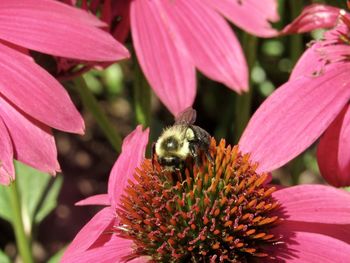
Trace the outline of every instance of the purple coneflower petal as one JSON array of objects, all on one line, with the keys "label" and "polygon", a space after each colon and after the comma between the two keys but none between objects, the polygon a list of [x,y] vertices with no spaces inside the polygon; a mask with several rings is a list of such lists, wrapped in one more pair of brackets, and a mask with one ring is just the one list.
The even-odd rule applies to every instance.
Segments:
[{"label": "purple coneflower petal", "polygon": [[118,158],[112,169],[108,184],[108,193],[112,207],[116,207],[122,193],[129,180],[134,181],[133,175],[136,167],[140,166],[141,162],[145,156],[145,150],[148,142],[149,128],[142,132],[142,127],[140,124],[135,130],[124,139],[122,147],[122,152]]},{"label": "purple coneflower petal", "polygon": [[253,161],[259,162],[258,171],[271,171],[283,165],[295,157],[302,152],[314,142],[326,129],[349,100],[350,96],[350,81],[349,77],[350,65],[338,63],[329,67],[327,73],[316,77],[302,77],[288,82],[275,91],[259,108],[251,119],[239,142],[240,148],[243,152],[251,153],[251,157]]},{"label": "purple coneflower petal", "polygon": [[311,222],[294,221],[284,220],[281,224],[276,226],[274,229],[274,233],[281,233],[296,232],[294,231],[301,232],[305,232],[316,233],[329,236],[343,241],[349,244],[350,228],[350,224],[345,225],[343,224],[328,224]]},{"label": "purple coneflower petal", "polygon": [[307,49],[302,55],[299,59],[294,67],[292,72],[289,78],[289,82],[290,81],[300,78],[302,76],[316,76],[322,74],[324,71],[325,65],[325,61],[323,60],[322,51],[322,45],[317,42],[312,44],[312,46]]},{"label": "purple coneflower petal", "polygon": [[290,187],[279,190],[272,194],[273,197],[277,199],[282,206],[283,216],[288,220],[319,223],[332,224],[349,224],[350,212],[350,193],[327,186],[317,185],[300,185],[296,186]]},{"label": "purple coneflower petal", "polygon": [[337,187],[350,186],[350,116],[349,105],[348,104],[328,128],[322,137],[319,143],[317,153],[317,159],[321,174],[326,180],[330,184]]},{"label": "purple coneflower petal", "polygon": [[316,29],[325,28],[330,28],[335,26],[337,21],[339,17],[339,13],[340,9],[335,7],[319,4],[313,4],[304,8],[301,14],[291,23],[285,27],[282,31],[283,34],[298,33],[302,33],[311,31]]},{"label": "purple coneflower petal", "polygon": [[239,92],[248,90],[248,71],[246,62],[239,42],[228,24],[218,13],[214,11],[201,1],[195,0],[189,1],[183,0],[177,1],[163,1],[162,5],[167,15],[176,26],[176,30],[183,39],[196,66],[201,71],[210,78],[223,83],[232,89]]},{"label": "purple coneflower petal", "polygon": [[0,143],[0,158],[1,162],[0,167],[0,184],[4,185],[8,185],[13,178],[14,180],[15,172],[13,164],[13,151],[12,142],[8,132],[8,130],[4,123],[2,119],[0,117],[0,134],[1,138]]},{"label": "purple coneflower petal", "polygon": [[277,35],[277,31],[270,26],[272,25],[268,22],[277,22],[279,18],[277,7],[277,0],[259,0],[261,1],[249,0],[240,1],[234,0],[223,0],[219,1],[215,0],[207,0],[203,1],[211,5],[236,25],[246,31],[254,35],[262,37],[271,37]]},{"label": "purple coneflower petal", "polygon": [[93,205],[103,205],[107,206],[110,205],[110,199],[108,194],[98,194],[100,195],[95,195],[84,199],[74,204],[78,206]]},{"label": "purple coneflower petal", "polygon": [[165,105],[175,116],[186,108],[193,104],[196,92],[195,68],[184,44],[174,32],[169,21],[163,11],[159,8],[157,3],[153,1],[133,1],[131,4],[131,24],[133,41],[138,60],[145,75],[156,94]]},{"label": "purple coneflower petal", "polygon": [[21,114],[19,110],[9,103],[7,100],[0,96],[0,115],[8,130],[13,146],[14,158],[39,170],[45,172],[52,174],[56,174],[56,171],[61,171],[57,160],[57,151],[53,135],[50,128],[37,121],[31,117],[25,114]]},{"label": "purple coneflower petal", "polygon": [[282,260],[277,262],[300,263],[319,263],[350,262],[350,245],[340,240],[331,237],[316,233],[300,232],[296,231],[292,233],[287,232],[285,236],[286,240],[284,244],[274,246],[275,250],[271,254]]},{"label": "purple coneflower petal", "polygon": [[[68,247],[60,263],[67,262],[77,262],[72,259],[76,257],[79,258],[80,253],[85,253],[85,251],[89,249],[97,240],[101,235],[107,235],[112,237],[111,231],[113,227],[115,220],[115,214],[114,210],[110,207],[106,207],[100,211],[81,229],[72,242]],[[82,255],[81,260],[88,259]]]},{"label": "purple coneflower petal", "polygon": [[76,253],[72,254],[68,257],[64,257],[64,260],[61,261],[61,263],[69,263],[73,262],[76,263],[94,263],[98,262],[101,263],[119,263],[134,262],[143,263],[148,261],[144,259],[138,259],[135,261],[126,261],[125,258],[134,251],[132,247],[133,242],[130,240],[121,238],[114,236],[111,240],[107,242],[102,246],[97,246],[99,247],[89,249],[85,251],[81,251],[80,253]]},{"label": "purple coneflower petal", "polygon": [[102,24],[90,15],[83,11],[55,1],[43,0],[13,0],[9,1],[1,1],[0,6],[0,39],[2,39],[30,49],[58,56],[93,61],[113,61],[123,59],[129,57],[129,53],[127,49],[118,42],[114,40],[112,36],[93,26]]},{"label": "purple coneflower petal", "polygon": [[0,70],[2,73],[0,80],[0,93],[18,107],[25,112],[41,122],[51,127],[68,132],[84,133],[84,123],[82,118],[72,102],[68,94],[56,80],[39,66],[33,62],[31,58],[0,43]]}]

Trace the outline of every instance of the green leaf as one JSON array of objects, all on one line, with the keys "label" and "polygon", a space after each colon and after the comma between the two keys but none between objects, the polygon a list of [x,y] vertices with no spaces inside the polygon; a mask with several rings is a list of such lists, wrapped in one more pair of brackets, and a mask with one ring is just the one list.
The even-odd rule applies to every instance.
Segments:
[{"label": "green leaf", "polygon": [[9,263],[11,262],[9,257],[2,251],[0,249],[0,262],[3,263]]},{"label": "green leaf", "polygon": [[9,222],[11,222],[11,218],[12,216],[10,204],[8,197],[8,187],[6,186],[0,185],[0,217],[5,220]]},{"label": "green leaf", "polygon": [[54,180],[53,178],[53,182],[50,187],[48,192],[47,193],[44,197],[40,207],[39,207],[38,211],[35,215],[35,223],[37,224],[41,222],[52,210],[54,210],[57,205],[57,199],[61,189],[63,182],[63,177],[59,174]]},{"label": "green leaf", "polygon": [[64,247],[61,249],[48,260],[47,263],[59,263],[60,260],[63,255],[63,254],[66,249],[66,247]]},{"label": "green leaf", "polygon": [[344,187],[343,189],[346,191],[350,192],[350,187]]},{"label": "green leaf", "polygon": [[56,205],[56,200],[62,184],[62,177],[58,176],[55,178],[46,173],[41,172],[35,169],[16,161],[15,163],[16,175],[16,179],[18,183],[20,197],[21,199],[21,206],[23,221],[27,233],[30,233],[34,223],[40,223]]}]

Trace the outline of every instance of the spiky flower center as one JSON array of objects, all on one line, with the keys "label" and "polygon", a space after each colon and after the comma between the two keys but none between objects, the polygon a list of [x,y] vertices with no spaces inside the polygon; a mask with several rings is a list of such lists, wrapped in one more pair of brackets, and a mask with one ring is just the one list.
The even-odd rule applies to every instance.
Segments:
[{"label": "spiky flower center", "polygon": [[280,205],[270,196],[276,188],[265,186],[268,174],[259,174],[255,172],[257,165],[252,165],[249,160],[249,155],[243,155],[238,151],[238,147],[225,146],[223,139],[217,147],[216,142],[212,140],[211,153],[214,163],[209,162],[203,155],[203,161],[199,168],[189,160],[185,169],[176,174],[163,170],[156,160],[154,165],[150,160],[145,160],[135,174],[136,183],[130,182],[121,200],[121,205],[117,212],[121,222],[116,227],[118,235],[133,240],[136,246],[134,253],[130,258],[146,255],[150,256],[154,262],[247,262],[259,258],[268,256],[263,247],[277,241],[278,237],[271,234],[270,230],[279,220],[278,216],[273,215]]}]

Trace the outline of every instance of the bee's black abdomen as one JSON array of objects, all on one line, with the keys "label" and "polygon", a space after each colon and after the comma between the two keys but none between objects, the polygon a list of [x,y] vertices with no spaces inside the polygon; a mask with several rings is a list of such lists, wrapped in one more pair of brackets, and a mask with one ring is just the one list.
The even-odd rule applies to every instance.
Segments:
[{"label": "bee's black abdomen", "polygon": [[158,159],[159,164],[163,166],[168,166],[168,167],[172,166],[174,167],[178,167],[181,163],[182,162],[180,158],[176,156],[165,156],[167,157],[162,157]]}]

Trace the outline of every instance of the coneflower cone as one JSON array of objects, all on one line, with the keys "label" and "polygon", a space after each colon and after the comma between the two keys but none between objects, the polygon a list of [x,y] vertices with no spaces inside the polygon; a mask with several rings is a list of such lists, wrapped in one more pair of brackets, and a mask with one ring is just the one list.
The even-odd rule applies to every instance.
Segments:
[{"label": "coneflower cone", "polygon": [[150,256],[153,262],[251,262],[263,258],[268,259],[270,255],[263,247],[270,247],[281,238],[270,231],[280,220],[276,213],[280,208],[279,203],[270,196],[275,191],[275,187],[271,187],[266,184],[268,173],[258,174],[256,171],[257,165],[250,162],[248,154],[242,155],[239,151],[238,146],[226,146],[225,141],[221,140],[218,146],[213,138],[210,149],[210,154],[213,160],[209,161],[203,153],[202,162],[198,165],[192,160],[187,160],[184,169],[174,172],[170,172],[163,169],[156,160],[146,159],[134,174],[135,182],[130,181],[124,192],[117,210],[119,224],[115,226],[117,234],[121,237],[133,240],[135,247],[133,254],[129,255],[125,260],[145,256]]}]

